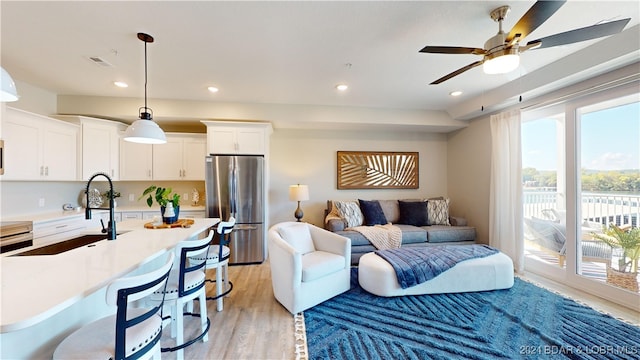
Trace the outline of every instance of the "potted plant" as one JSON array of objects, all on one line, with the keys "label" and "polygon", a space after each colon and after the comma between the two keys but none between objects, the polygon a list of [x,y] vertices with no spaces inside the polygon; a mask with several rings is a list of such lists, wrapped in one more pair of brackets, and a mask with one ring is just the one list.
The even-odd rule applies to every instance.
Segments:
[{"label": "potted plant", "polygon": [[[168,188],[152,185],[145,189],[139,200],[147,196],[146,203],[150,208],[153,204],[154,199],[160,207],[163,220],[166,224],[171,224],[177,221],[179,215],[180,201],[180,195],[176,193],[172,193],[172,188]],[[174,211],[174,216],[165,216],[165,213],[169,207]]]},{"label": "potted plant", "polygon": [[106,200],[106,204],[109,204],[109,199],[112,198],[114,199],[113,204],[114,202],[114,207],[118,205],[117,204],[115,199],[121,196],[121,193],[117,191],[115,191],[114,189],[113,194],[111,190],[108,190],[101,194]]},{"label": "potted plant", "polygon": [[617,269],[613,268],[609,265],[607,267],[607,281],[616,285],[638,293],[638,283],[637,279],[638,271],[638,264],[640,257],[640,228],[623,228],[611,223],[603,234],[593,233],[593,237],[604,242],[614,250],[620,249],[622,252],[617,262]]}]

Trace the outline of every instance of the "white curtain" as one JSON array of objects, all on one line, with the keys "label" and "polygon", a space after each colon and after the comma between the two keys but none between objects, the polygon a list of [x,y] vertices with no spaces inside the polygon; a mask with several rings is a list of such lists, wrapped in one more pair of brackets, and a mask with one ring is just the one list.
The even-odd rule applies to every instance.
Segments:
[{"label": "white curtain", "polygon": [[521,169],[521,121],[520,110],[514,110],[490,116],[490,121],[492,140],[491,178],[490,187],[490,223],[489,227],[490,239],[490,245],[499,249],[513,259],[515,271],[520,272],[524,271],[524,254]]}]

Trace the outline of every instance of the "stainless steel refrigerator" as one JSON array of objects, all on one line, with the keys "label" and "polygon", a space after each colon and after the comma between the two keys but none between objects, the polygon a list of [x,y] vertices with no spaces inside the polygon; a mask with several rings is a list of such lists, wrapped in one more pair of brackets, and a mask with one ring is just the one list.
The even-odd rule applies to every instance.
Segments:
[{"label": "stainless steel refrigerator", "polygon": [[205,181],[206,197],[206,216],[226,220],[231,216],[235,217],[236,224],[231,234],[230,250],[231,249],[229,264],[249,264],[262,263],[266,256],[266,241],[264,233],[265,212],[264,205],[264,157],[252,155],[213,155],[205,157],[206,167]]}]

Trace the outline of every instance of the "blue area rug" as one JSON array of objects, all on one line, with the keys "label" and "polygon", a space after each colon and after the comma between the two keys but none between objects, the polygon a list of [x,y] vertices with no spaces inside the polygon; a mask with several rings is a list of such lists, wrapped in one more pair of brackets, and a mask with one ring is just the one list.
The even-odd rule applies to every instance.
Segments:
[{"label": "blue area rug", "polygon": [[409,296],[388,298],[372,295],[360,288],[357,282],[357,268],[352,270],[352,285],[351,290],[304,312],[309,359],[530,359],[640,359],[640,328],[621,321],[517,278],[512,289],[483,292],[454,294]]}]

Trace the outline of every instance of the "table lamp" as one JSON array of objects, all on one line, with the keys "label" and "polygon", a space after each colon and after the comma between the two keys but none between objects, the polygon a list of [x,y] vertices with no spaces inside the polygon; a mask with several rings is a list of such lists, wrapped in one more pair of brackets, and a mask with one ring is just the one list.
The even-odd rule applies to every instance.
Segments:
[{"label": "table lamp", "polygon": [[294,215],[299,223],[303,216],[303,212],[300,206],[300,202],[303,201],[309,200],[309,193],[307,185],[302,185],[299,184],[295,185],[291,185],[289,188],[289,199],[292,201],[297,201],[298,205],[295,211]]}]

